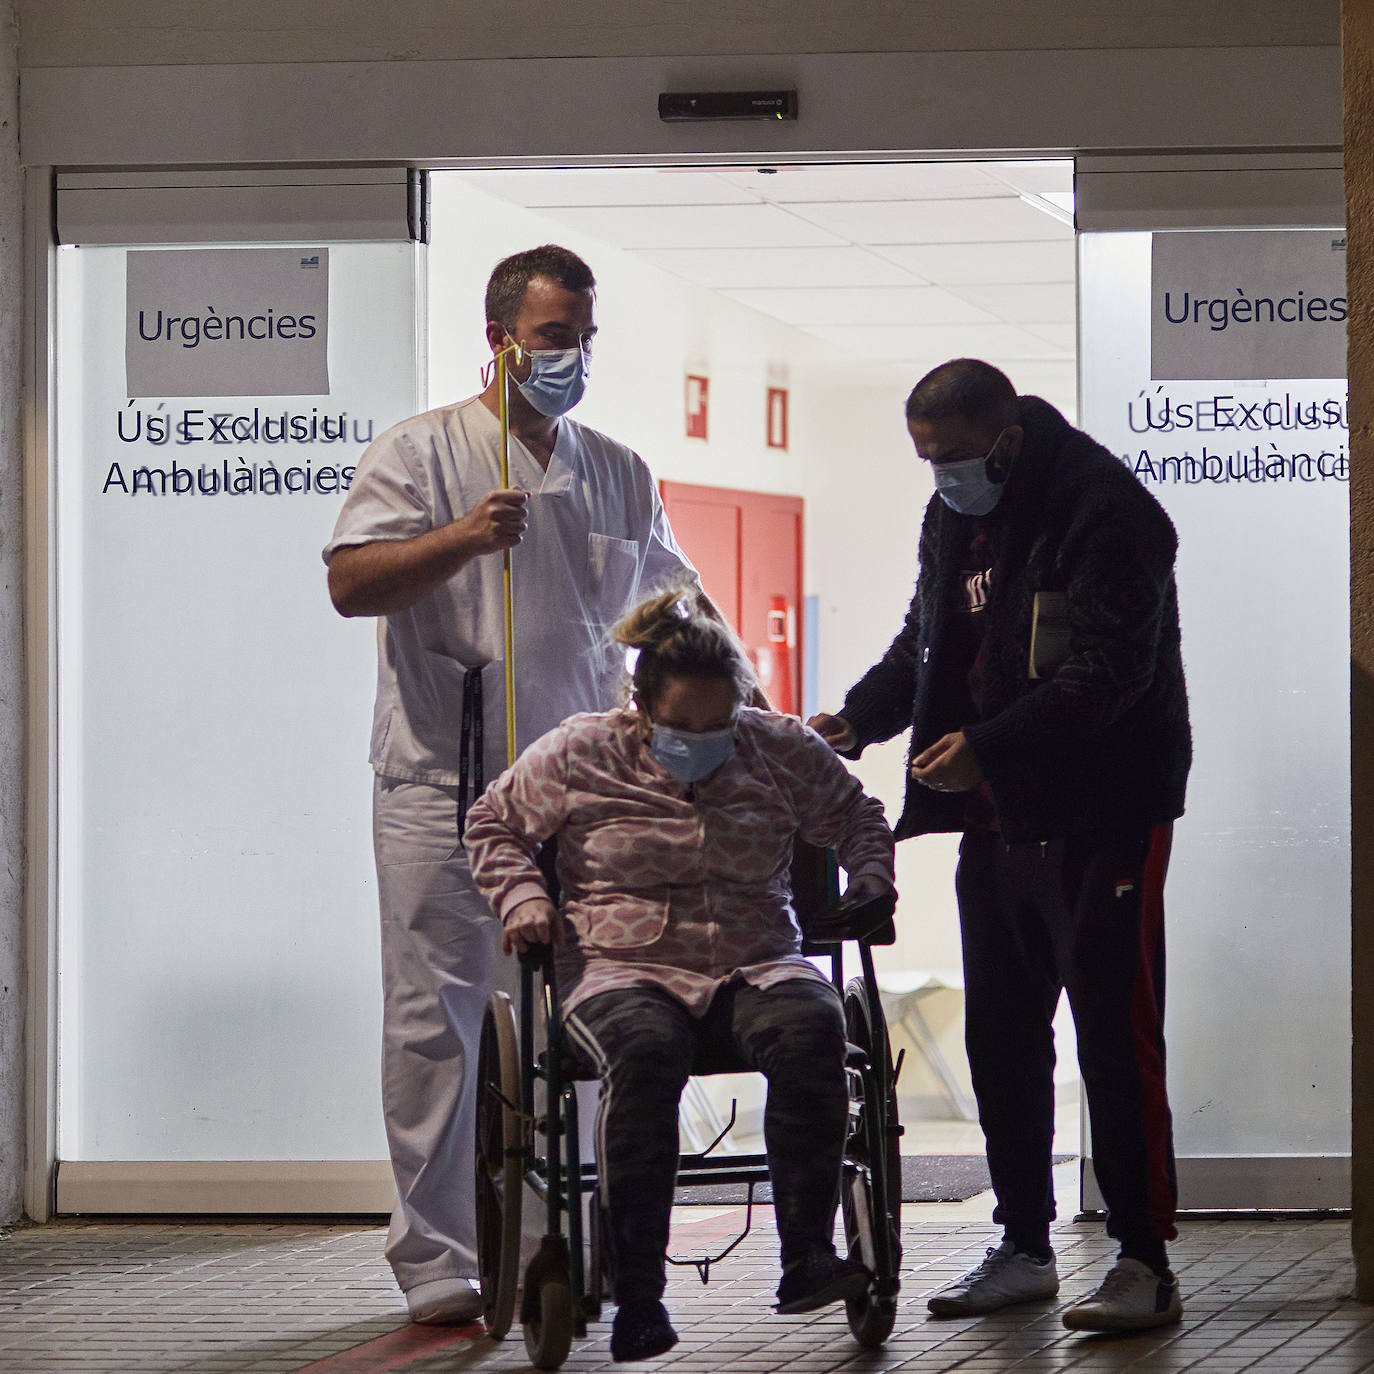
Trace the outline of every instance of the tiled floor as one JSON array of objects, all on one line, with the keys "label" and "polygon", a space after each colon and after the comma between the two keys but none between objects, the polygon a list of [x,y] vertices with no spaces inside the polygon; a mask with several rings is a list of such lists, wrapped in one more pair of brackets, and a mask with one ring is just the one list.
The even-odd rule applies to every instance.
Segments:
[{"label": "tiled floor", "polygon": [[[1097,1224],[1066,1222],[1055,1227],[1063,1291],[1057,1301],[980,1319],[937,1322],[927,1318],[921,1297],[980,1258],[992,1236],[986,1195],[961,1205],[927,1205],[905,1209],[903,1299],[896,1331],[882,1352],[862,1352],[850,1338],[839,1310],[783,1319],[768,1312],[776,1279],[769,1210],[762,1209],[763,1224],[702,1286],[690,1269],[673,1271],[669,1300],[682,1341],[670,1355],[643,1367],[692,1374],[719,1371],[884,1374],[888,1371],[1197,1370],[1205,1373],[1374,1370],[1374,1309],[1350,1302],[1349,1227],[1344,1221],[1188,1221],[1172,1253],[1185,1293],[1185,1323],[1171,1332],[1124,1338],[1070,1336],[1058,1319],[1061,1308],[1095,1285],[1112,1252]],[[518,1331],[499,1345],[470,1330],[410,1327],[381,1255],[381,1229],[292,1223],[237,1225],[75,1223],[15,1231],[0,1240],[0,1370],[13,1374],[66,1370],[90,1374],[246,1374],[313,1369],[313,1374],[501,1372],[529,1368]],[[701,1253],[734,1228],[743,1209],[683,1208],[674,1216],[677,1253]],[[575,1346],[566,1368],[579,1374],[611,1368],[605,1322]],[[1061,1191],[1071,1194],[1074,1165],[1058,1170]]]}]

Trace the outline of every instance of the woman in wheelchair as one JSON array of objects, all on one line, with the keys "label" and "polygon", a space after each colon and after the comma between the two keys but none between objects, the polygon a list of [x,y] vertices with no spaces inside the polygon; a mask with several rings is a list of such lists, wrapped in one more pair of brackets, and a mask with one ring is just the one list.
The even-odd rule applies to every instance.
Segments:
[{"label": "woman in wheelchair", "polygon": [[[632,708],[573,716],[534,744],[471,808],[465,836],[475,878],[503,922],[506,953],[552,942],[569,1038],[602,1079],[595,1139],[617,1300],[610,1350],[617,1361],[647,1358],[670,1349],[678,1340],[661,1300],[679,1144],[678,1102],[698,1053],[723,1054],[766,1076],[765,1142],[782,1253],[777,1312],[807,1312],[862,1293],[869,1277],[859,1263],[837,1256],[832,1240],[846,1127],[845,1032],[840,1000],[831,984],[800,953],[800,935],[790,902],[789,867],[794,839],[836,848],[852,894],[888,892],[893,886],[893,842],[879,802],[867,796],[827,744],[793,717],[744,706],[756,682],[738,643],[689,592],[664,594],[639,606],[614,629],[615,640],[639,653],[633,667]],[[555,835],[563,911],[554,907],[535,857],[539,844]]]}]

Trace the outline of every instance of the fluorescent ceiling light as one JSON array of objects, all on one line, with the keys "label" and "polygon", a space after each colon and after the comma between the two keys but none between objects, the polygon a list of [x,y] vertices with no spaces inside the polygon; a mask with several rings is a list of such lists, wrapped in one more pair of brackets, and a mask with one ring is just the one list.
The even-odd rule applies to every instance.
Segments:
[{"label": "fluorescent ceiling light", "polygon": [[1059,221],[1072,227],[1075,223],[1074,197],[1072,192],[1060,192],[1048,191],[1041,193],[1020,193],[1020,200]]}]

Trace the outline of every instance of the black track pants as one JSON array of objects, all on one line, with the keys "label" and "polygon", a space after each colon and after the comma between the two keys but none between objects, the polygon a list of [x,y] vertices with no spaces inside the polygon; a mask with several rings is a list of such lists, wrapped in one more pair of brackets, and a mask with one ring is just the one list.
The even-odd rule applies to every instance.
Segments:
[{"label": "black track pants", "polygon": [[970,832],[962,840],[957,878],[966,986],[966,1040],[997,1204],[993,1218],[1017,1239],[1046,1235],[1054,1210],[1051,1173],[1054,1050],[1051,1023],[1061,990],[1067,989],[1077,1033],[1079,1059],[1090,1113],[1094,1169],[1108,1209],[1107,1231],[1127,1248],[1173,1239],[1177,1196],[1170,1115],[1165,1084],[1163,887],[1173,827],[1165,825],[1128,835],[1092,833],[1049,842],[1006,846],[998,834]]},{"label": "black track pants", "polygon": [[678,1103],[699,1048],[761,1072],[769,1080],[764,1130],[784,1266],[814,1249],[831,1248],[847,1114],[843,1013],[835,989],[816,980],[791,978],[763,990],[738,981],[719,990],[702,1018],[695,1018],[680,1001],[657,987],[641,986],[601,993],[578,1006],[566,1019],[570,1040],[598,1071],[602,1085],[596,1132],[597,1158],[615,1268],[615,1298],[619,1302],[657,1298],[663,1293],[670,1213],[679,1154]]}]

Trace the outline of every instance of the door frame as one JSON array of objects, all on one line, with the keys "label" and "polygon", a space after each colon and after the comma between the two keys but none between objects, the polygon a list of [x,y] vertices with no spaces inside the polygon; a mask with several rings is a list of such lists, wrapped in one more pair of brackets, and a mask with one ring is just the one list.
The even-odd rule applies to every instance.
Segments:
[{"label": "door frame", "polygon": [[[51,157],[25,167],[24,474],[26,713],[25,1017],[26,1045],[24,1053],[27,1157],[24,1173],[24,1210],[33,1221],[47,1221],[55,1209],[57,1146],[58,1003],[55,775],[58,650],[55,635],[53,356],[54,286],[53,161],[127,167],[147,136],[191,141],[201,152],[235,130],[212,135],[208,123],[216,101],[198,97],[195,118],[152,135],[147,121],[135,120],[124,129],[98,101],[107,97],[117,110],[130,101],[146,107],[149,73],[179,91],[184,77],[200,81],[226,79],[226,68],[110,69],[94,84],[79,68],[25,73],[25,156]],[[565,168],[752,165],[777,158],[777,148],[761,153],[748,137],[698,129],[695,150],[666,153],[487,154],[416,159],[411,166]],[[967,161],[983,158],[1082,159],[1067,142],[1053,145],[959,148],[957,139],[937,149],[846,151],[873,141],[871,121],[854,136],[851,121],[842,118],[830,131],[830,150],[788,150],[785,158],[793,163]],[[1251,50],[1227,75],[1265,73],[1275,63],[1299,61],[1317,82],[1327,57],[1325,48]],[[949,87],[960,54],[898,54],[904,72],[917,57],[939,59],[931,75],[938,87]],[[528,72],[530,61],[423,64],[435,68],[483,68],[486,76]],[[331,89],[356,63],[322,64],[310,79]],[[1157,148],[1203,147],[1166,120]],[[1026,86],[1028,65],[1021,54],[982,54],[983,59],[1015,58],[1007,70],[1014,85]],[[1279,148],[1294,134],[1276,123],[1259,127],[1255,136]],[[282,73],[267,73],[275,98],[300,103],[301,89],[273,84]],[[73,78],[86,84],[74,110],[61,111]],[[239,146],[227,160],[241,164],[254,160]],[[1127,64],[1134,80],[1143,82],[1150,69]],[[1329,153],[1331,142],[1314,132],[1313,145]],[[357,149],[357,131],[346,131],[345,145]],[[174,147],[159,145],[170,170]],[[103,134],[91,122],[102,108]],[[1102,149],[1083,138],[1080,151]],[[636,61],[624,58],[616,69],[623,72]],[[806,618],[798,614],[799,648]],[[123,140],[114,151],[103,139]],[[1045,133],[1043,123],[1026,131]]]}]

